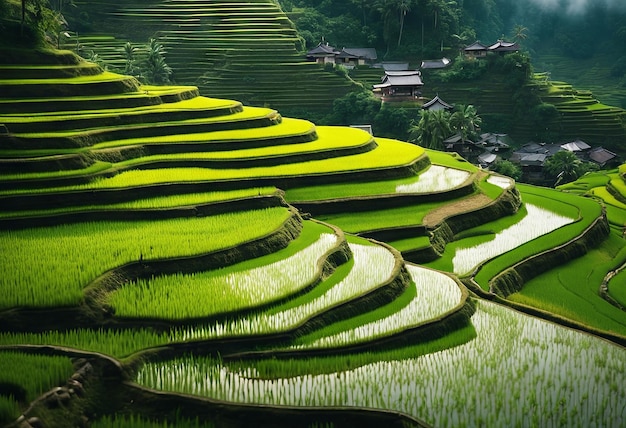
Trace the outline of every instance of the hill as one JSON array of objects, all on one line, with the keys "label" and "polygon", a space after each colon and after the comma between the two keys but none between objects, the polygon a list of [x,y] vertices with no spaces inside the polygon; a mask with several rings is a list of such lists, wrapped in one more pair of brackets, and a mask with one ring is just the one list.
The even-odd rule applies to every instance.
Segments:
[{"label": "hill", "polygon": [[[0,232],[4,259],[0,303],[0,357],[3,367],[13,367],[0,375],[3,424],[23,416],[32,425],[56,426],[69,421],[142,426],[157,424],[216,426],[332,425],[337,426],[456,426],[460,423],[496,425],[617,422],[624,416],[626,316],[613,301],[623,301],[619,279],[602,295],[595,294],[596,276],[608,277],[623,261],[623,207],[617,204],[606,214],[600,202],[569,193],[514,184],[510,178],[488,174],[454,155],[431,151],[405,142],[377,137],[354,128],[318,126],[309,121],[284,117],[272,108],[244,106],[240,101],[202,97],[194,86],[144,86],[132,77],[104,71],[66,51],[3,51],[0,69],[0,121],[4,126],[0,141]],[[520,300],[533,280],[587,256],[601,259],[584,290],[568,280]],[[610,187],[616,198],[625,198],[624,174],[616,172]],[[586,278],[589,264],[577,264],[570,272]]]}]

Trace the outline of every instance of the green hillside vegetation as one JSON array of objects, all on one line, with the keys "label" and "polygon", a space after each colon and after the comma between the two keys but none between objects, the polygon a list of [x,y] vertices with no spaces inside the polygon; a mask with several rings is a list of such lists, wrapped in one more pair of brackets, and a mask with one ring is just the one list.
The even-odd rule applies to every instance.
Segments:
[{"label": "green hillside vegetation", "polygon": [[[0,248],[4,258],[0,307],[0,352],[25,358],[10,358],[18,378],[0,374],[0,418],[5,425],[21,417],[45,425],[137,421],[204,426],[425,426],[553,424],[619,423],[626,400],[626,316],[614,303],[624,300],[617,273],[600,296],[593,295],[594,281],[623,265],[624,202],[623,172],[589,179],[613,195],[612,210],[603,210],[603,202],[555,190],[517,186],[513,180],[478,169],[459,157],[346,127],[317,126],[310,120],[283,118],[279,110],[202,96],[190,86],[146,87],[139,80],[92,67],[66,51],[48,51],[39,62],[32,50],[26,50],[18,74],[10,61],[0,71],[3,132],[0,136]],[[534,281],[582,260],[597,262],[583,293],[585,303],[569,296],[571,288],[557,287],[543,294],[535,292]],[[61,362],[53,377],[32,368],[42,363],[29,356]],[[62,63],[73,70],[65,77],[42,72],[48,65],[57,70]],[[19,50],[5,49],[5,58],[19,57]],[[488,393],[497,398],[480,407]],[[505,285],[489,285],[504,275]],[[165,19],[155,8],[151,19]],[[557,298],[563,307],[548,307]]]},{"label": "green hillside vegetation", "polygon": [[71,20],[77,27],[86,26],[84,31],[79,30],[78,41],[73,38],[64,39],[66,47],[72,49],[78,42],[85,56],[95,53],[102,62],[119,71],[124,70],[126,62],[124,44],[129,41],[136,45],[138,60],[146,51],[149,38],[156,38],[164,47],[166,63],[173,69],[172,79],[180,84],[197,85],[204,96],[236,99],[248,105],[267,106],[285,111],[297,110],[319,114],[332,108],[333,100],[353,89],[355,84],[344,77],[305,60],[303,41],[290,21],[277,3],[269,0],[246,2],[230,0],[217,3],[206,1],[192,3],[185,1],[163,2],[138,1],[120,4],[101,1],[75,1],[77,17]]}]

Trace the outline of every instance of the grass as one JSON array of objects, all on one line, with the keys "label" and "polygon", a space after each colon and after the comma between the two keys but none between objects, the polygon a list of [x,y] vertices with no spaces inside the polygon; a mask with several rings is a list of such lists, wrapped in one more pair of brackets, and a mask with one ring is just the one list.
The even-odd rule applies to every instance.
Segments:
[{"label": "grass", "polygon": [[3,272],[0,285],[4,292],[0,300],[0,308],[7,309],[13,307],[48,307],[77,305],[83,297],[83,288],[104,272],[130,262],[196,255],[242,243],[280,228],[290,214],[285,208],[273,208],[264,210],[234,213],[201,218],[154,221],[84,223],[11,231],[0,231],[1,253],[10,255],[3,265]]}]

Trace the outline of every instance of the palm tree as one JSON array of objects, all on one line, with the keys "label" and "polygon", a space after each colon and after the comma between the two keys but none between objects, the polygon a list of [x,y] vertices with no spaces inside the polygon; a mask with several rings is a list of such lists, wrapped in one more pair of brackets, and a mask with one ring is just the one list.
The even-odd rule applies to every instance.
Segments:
[{"label": "palm tree", "polygon": [[552,177],[556,178],[555,186],[564,183],[576,180],[578,178],[583,175],[586,169],[582,161],[572,152],[565,150],[556,153],[547,159],[544,165],[545,169]]},{"label": "palm tree", "polygon": [[414,142],[423,147],[440,150],[443,150],[443,141],[451,135],[450,120],[450,113],[444,110],[433,111],[423,110],[421,113],[421,118],[417,124],[414,123],[409,129],[409,135],[410,141]]},{"label": "palm tree", "polygon": [[520,42],[527,39],[528,35],[527,34],[528,28],[520,24],[518,24],[514,26],[513,31],[513,38],[516,42]]},{"label": "palm tree", "polygon": [[476,108],[472,105],[459,105],[457,110],[451,115],[450,122],[451,127],[457,131],[461,136],[463,141],[465,141],[476,136],[482,124],[482,120],[478,114]]},{"label": "palm tree", "polygon": [[398,40],[398,46],[400,46],[403,32],[404,22],[406,15],[410,10],[411,3],[410,0],[399,0],[397,4],[397,8],[399,12],[400,16],[400,26]]}]

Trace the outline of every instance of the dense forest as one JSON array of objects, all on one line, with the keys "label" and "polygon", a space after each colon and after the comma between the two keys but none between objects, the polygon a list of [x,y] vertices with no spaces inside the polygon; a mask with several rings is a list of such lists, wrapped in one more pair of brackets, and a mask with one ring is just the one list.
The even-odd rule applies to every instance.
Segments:
[{"label": "dense forest", "polygon": [[383,59],[390,60],[414,56],[419,58],[438,57],[455,52],[459,46],[479,40],[487,44],[501,38],[516,40],[530,52],[540,51],[548,46],[557,48],[562,55],[578,59],[587,58],[599,52],[611,53],[615,59],[612,71],[614,77],[623,79],[626,72],[626,3],[608,0],[596,1],[546,0],[368,0],[280,0],[282,7],[291,17],[309,47],[314,46],[323,39],[332,44],[348,46],[373,46],[383,53]]}]

